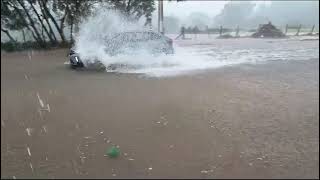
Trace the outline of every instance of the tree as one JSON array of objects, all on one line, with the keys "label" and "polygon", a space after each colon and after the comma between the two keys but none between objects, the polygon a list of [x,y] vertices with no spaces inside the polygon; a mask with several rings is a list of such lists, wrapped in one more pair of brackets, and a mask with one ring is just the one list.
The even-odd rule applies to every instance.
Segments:
[{"label": "tree", "polygon": [[19,20],[18,19],[13,12],[9,7],[9,5],[7,1],[3,0],[2,2],[1,0],[1,31],[3,32],[9,37],[10,41],[15,42],[17,41],[11,35],[9,30],[15,28],[13,28],[15,24],[21,24],[13,21]]},{"label": "tree", "polygon": [[66,19],[67,24],[70,25],[70,41],[73,42],[73,33],[74,27],[75,25],[77,30],[78,30],[78,26],[82,18],[89,16],[94,8],[94,5],[98,3],[100,1],[89,0],[85,1],[81,0],[77,0],[69,1],[68,0],[64,2],[67,4],[68,10],[69,13],[67,14]]},{"label": "tree", "polygon": [[66,27],[70,27],[70,41],[73,42],[73,34],[74,28],[78,28],[79,22],[84,18],[90,15],[93,10],[100,6],[95,6],[96,4],[101,5],[106,4],[108,8],[116,9],[123,13],[128,18],[131,20],[138,20],[143,16],[150,21],[152,12],[154,11],[154,0],[144,1],[146,0],[121,0],[117,1],[111,0],[1,0],[1,31],[5,33],[9,37],[10,41],[15,41],[14,37],[9,33],[12,31],[26,30],[30,32],[34,40],[41,46],[45,46],[47,41],[48,41],[54,46],[60,43],[65,43],[68,41],[66,37]]},{"label": "tree", "polygon": [[39,23],[32,12],[33,12],[25,1],[21,0],[4,0],[2,1],[1,2],[1,18],[3,32],[5,32],[4,30],[8,31],[15,30],[23,31],[24,33],[24,29],[27,29],[32,35],[34,39],[39,45],[44,46],[45,42],[45,40],[41,35],[39,31]]},{"label": "tree", "polygon": [[[71,31],[70,29],[71,42],[73,37],[72,36],[73,28],[74,24],[78,24],[81,18],[89,15],[93,8],[93,5],[99,2],[101,2],[101,0],[37,0],[41,3],[43,10],[44,14],[52,21],[55,27],[60,35],[62,42],[65,44],[66,40],[64,32],[64,28],[66,27],[66,23],[71,26],[70,27]],[[49,10],[52,9],[52,11]]]},{"label": "tree", "polygon": [[44,45],[45,40],[42,38],[37,27],[36,26],[36,21],[33,17],[29,12],[30,12],[28,8],[26,7],[25,2],[24,0],[16,0],[19,5],[21,6],[24,11],[25,16],[26,15],[29,26],[31,26],[32,29],[35,34],[37,42],[41,45]]},{"label": "tree", "polygon": [[50,33],[49,31],[44,23],[44,17],[43,19],[37,10],[36,10],[35,6],[37,1],[33,0],[27,0],[31,8],[37,17],[39,22],[40,22],[42,29],[46,32],[47,36],[50,40],[53,46],[54,45],[57,43],[57,39],[55,35],[52,30],[51,26],[49,23],[48,25],[50,29]]},{"label": "tree", "polygon": [[146,19],[150,19],[152,15],[152,13],[155,9],[155,5],[154,0],[116,0],[118,1],[110,0],[106,0],[103,2],[106,2],[109,7],[109,8],[118,10],[125,15],[128,19],[136,21],[138,20],[144,15]]},{"label": "tree", "polygon": [[1,30],[7,34],[9,36],[10,40],[13,40],[12,36],[10,35],[10,31],[13,30],[22,30],[26,28],[28,30],[32,33],[32,35],[37,42],[40,42],[40,37],[35,34],[33,29],[30,26],[30,24],[26,18],[25,12],[23,9],[19,8],[19,4],[18,1],[14,0],[2,0],[1,3]]},{"label": "tree", "polygon": [[211,20],[208,16],[207,14],[199,12],[192,12],[187,18],[187,23],[188,21],[191,26],[197,26],[201,29],[203,29],[209,24]]},{"label": "tree", "polygon": [[226,4],[225,5],[220,14],[217,15],[214,19],[214,21],[216,25],[223,25],[229,27],[233,27],[236,25],[240,25],[245,26],[246,21],[250,16],[252,13],[255,6],[255,4],[251,2],[230,2]]}]

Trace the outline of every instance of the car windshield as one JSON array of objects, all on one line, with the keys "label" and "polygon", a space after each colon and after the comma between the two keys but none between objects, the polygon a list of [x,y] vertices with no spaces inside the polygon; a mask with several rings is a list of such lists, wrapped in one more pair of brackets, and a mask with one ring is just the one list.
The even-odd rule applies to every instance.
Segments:
[{"label": "car windshield", "polygon": [[112,40],[117,41],[129,42],[136,41],[143,41],[156,40],[161,39],[161,36],[155,33],[151,32],[128,32],[124,33],[119,33],[115,35],[112,39]]}]

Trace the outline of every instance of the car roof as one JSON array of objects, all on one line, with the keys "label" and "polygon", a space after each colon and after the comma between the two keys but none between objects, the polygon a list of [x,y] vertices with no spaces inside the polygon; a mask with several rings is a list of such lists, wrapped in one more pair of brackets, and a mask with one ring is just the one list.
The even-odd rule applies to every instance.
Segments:
[{"label": "car roof", "polygon": [[149,33],[147,32],[157,33],[157,32],[150,30],[134,30],[130,31],[124,31],[119,33]]},{"label": "car roof", "polygon": [[115,34],[127,34],[142,33],[151,33],[161,35],[160,33],[152,31],[126,31],[122,32],[119,32]]},{"label": "car roof", "polygon": [[110,36],[105,38],[106,40],[110,40],[110,38],[112,39],[123,35],[134,34],[148,34],[153,33],[151,34],[156,35],[162,38],[169,39],[169,38],[165,36],[160,33],[152,31],[124,31],[126,32],[122,32],[114,33],[114,34]]}]

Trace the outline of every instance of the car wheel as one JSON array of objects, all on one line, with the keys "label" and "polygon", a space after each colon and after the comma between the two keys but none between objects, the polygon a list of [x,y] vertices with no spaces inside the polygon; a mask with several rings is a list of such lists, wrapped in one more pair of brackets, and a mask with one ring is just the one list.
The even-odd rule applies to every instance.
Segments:
[{"label": "car wheel", "polygon": [[106,69],[106,67],[103,63],[99,62],[97,64],[97,70],[100,71],[105,71]]},{"label": "car wheel", "polygon": [[77,67],[73,65],[70,65],[71,70],[72,69],[76,69]]}]

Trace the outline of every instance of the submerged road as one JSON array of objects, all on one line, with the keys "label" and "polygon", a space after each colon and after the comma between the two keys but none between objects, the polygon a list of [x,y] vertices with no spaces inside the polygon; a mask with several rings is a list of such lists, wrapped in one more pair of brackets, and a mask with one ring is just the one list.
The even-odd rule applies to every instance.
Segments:
[{"label": "submerged road", "polygon": [[[164,78],[141,77],[137,75],[87,71],[74,71],[64,65],[67,50],[60,50],[11,53],[1,55],[1,178],[319,178],[319,58],[302,61],[274,61],[256,65],[245,64],[205,71],[198,74]],[[121,155],[113,160],[105,156],[106,151],[113,145],[119,147]]]}]

